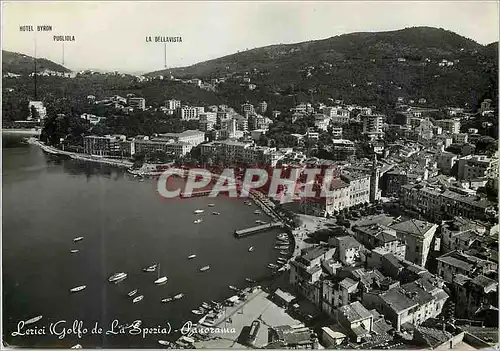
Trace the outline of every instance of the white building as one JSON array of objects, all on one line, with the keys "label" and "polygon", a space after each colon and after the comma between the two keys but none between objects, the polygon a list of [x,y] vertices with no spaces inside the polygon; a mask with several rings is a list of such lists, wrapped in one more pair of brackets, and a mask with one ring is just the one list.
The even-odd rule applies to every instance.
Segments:
[{"label": "white building", "polygon": [[167,100],[165,106],[170,110],[176,110],[181,107],[181,101],[177,100]]},{"label": "white building", "polygon": [[379,114],[373,114],[369,115],[365,114],[360,116],[363,123],[363,133],[372,139],[378,138],[383,136],[383,126],[384,116]]},{"label": "white building", "polygon": [[198,110],[196,107],[184,106],[178,109],[179,117],[183,120],[193,120],[198,119]]},{"label": "white building", "polygon": [[32,112],[32,108],[34,108],[38,114],[39,119],[42,120],[46,117],[47,112],[46,111],[46,107],[44,107],[43,102],[39,101],[29,101],[29,105],[28,106],[30,115],[29,113],[28,121],[29,120],[33,119]]}]

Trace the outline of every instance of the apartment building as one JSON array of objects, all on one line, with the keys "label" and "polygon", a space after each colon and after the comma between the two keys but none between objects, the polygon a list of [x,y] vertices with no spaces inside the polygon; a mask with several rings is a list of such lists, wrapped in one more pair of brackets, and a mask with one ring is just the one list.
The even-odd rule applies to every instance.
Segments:
[{"label": "apartment building", "polygon": [[91,135],[87,136],[84,136],[83,140],[84,144],[84,152],[91,155],[108,156],[118,156],[121,150],[120,145],[121,142],[126,140],[125,136],[121,135],[112,135],[100,136]]},{"label": "apartment building", "polygon": [[498,274],[498,264],[497,262],[476,257],[462,251],[453,251],[444,254],[436,259],[438,263],[437,266],[437,274],[447,282],[454,282],[456,276],[459,274],[470,277],[476,276],[479,274],[487,275]]},{"label": "apartment building", "polygon": [[258,104],[258,106],[257,111],[262,114],[263,114],[267,111],[268,105],[265,101],[263,101]]},{"label": "apartment building", "polygon": [[363,124],[363,128],[362,130],[363,134],[368,136],[371,139],[375,139],[383,136],[383,123],[386,116],[379,114],[372,114],[368,115],[364,114],[366,115],[361,115],[361,119]]},{"label": "apartment building", "polygon": [[179,100],[175,100],[171,99],[166,101],[165,106],[170,110],[176,110],[180,108],[181,106],[181,101]]},{"label": "apartment building", "polygon": [[435,121],[436,125],[441,127],[443,131],[443,132],[447,132],[451,134],[458,134],[460,131],[460,123],[458,120],[450,119],[445,119],[441,120],[437,120]]},{"label": "apartment building", "polygon": [[437,163],[437,166],[442,173],[446,175],[451,174],[451,172],[455,164],[458,160],[458,156],[452,153],[448,152],[442,152],[437,155],[436,159]]},{"label": "apartment building", "polygon": [[475,155],[477,156],[468,155],[458,159],[458,173],[457,178],[460,180],[471,180],[479,178],[486,176],[488,171],[490,168],[492,160],[488,157],[483,155]]},{"label": "apartment building", "polygon": [[359,204],[370,203],[370,180],[371,176],[366,174],[360,173],[350,172],[352,173],[343,172],[340,177],[343,181],[349,184],[350,194],[349,207],[355,206]]},{"label": "apartment building", "polygon": [[243,115],[244,116],[246,115],[255,113],[254,106],[252,104],[246,103],[241,105],[241,112]]},{"label": "apartment building", "polygon": [[198,130],[187,130],[180,133],[171,133],[159,134],[158,137],[160,139],[172,139],[178,142],[184,142],[196,146],[204,142],[205,140],[205,132]]},{"label": "apartment building", "polygon": [[328,117],[322,114],[317,114],[314,116],[315,126],[315,127],[321,130],[326,131],[327,131],[328,127],[330,123],[330,117]]},{"label": "apartment building", "polygon": [[177,109],[177,110],[179,117],[183,120],[194,120],[198,119],[198,113],[199,111],[197,107],[188,106],[184,106]]},{"label": "apartment building", "polygon": [[146,102],[144,98],[136,97],[131,97],[129,98],[128,99],[128,105],[133,108],[135,109],[142,110],[144,111],[146,108]]}]

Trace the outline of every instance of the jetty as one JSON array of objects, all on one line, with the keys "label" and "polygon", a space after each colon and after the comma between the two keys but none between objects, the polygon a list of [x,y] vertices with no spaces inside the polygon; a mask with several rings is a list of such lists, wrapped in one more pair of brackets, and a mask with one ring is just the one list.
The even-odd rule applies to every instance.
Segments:
[{"label": "jetty", "polygon": [[266,231],[276,228],[283,227],[283,223],[279,222],[273,222],[271,223],[265,224],[252,227],[238,230],[235,231],[235,236],[239,238],[245,237],[248,236]]}]

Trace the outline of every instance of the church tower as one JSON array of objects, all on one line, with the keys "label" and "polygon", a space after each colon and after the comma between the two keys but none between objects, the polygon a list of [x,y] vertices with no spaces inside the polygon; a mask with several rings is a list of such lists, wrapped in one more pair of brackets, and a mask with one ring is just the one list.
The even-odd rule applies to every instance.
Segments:
[{"label": "church tower", "polygon": [[375,153],[373,162],[370,183],[370,202],[374,202],[379,200],[380,198],[379,187],[379,183],[380,173],[377,162],[377,154]]}]

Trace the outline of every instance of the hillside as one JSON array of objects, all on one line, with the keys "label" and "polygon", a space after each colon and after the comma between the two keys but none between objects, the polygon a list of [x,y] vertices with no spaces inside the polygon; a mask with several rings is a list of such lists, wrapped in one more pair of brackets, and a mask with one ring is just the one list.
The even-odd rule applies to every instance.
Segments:
[{"label": "hillside", "polygon": [[[498,54],[494,52],[494,47],[484,46],[447,30],[427,27],[415,27],[395,31],[366,33],[352,33],[321,40],[285,45],[273,45],[241,52],[190,66],[169,70],[176,77],[195,77],[206,79],[224,76],[247,74],[258,88],[252,92],[245,92],[244,98],[254,103],[256,99],[281,100],[288,94],[309,95],[312,91],[319,100],[333,98],[382,105],[401,97],[417,100],[423,96],[430,105],[457,104],[462,105],[466,102],[471,106],[485,96],[495,95],[492,79],[496,80]],[[442,59],[453,61],[453,66],[438,66]],[[153,75],[165,74],[165,70],[148,74]]]},{"label": "hillside", "polygon": [[[34,58],[30,56],[18,53],[2,50],[2,72],[5,73],[7,72],[24,75],[28,75],[34,71]],[[49,70],[59,72],[72,72],[69,69],[52,61],[42,58],[37,58],[37,71]]]}]

